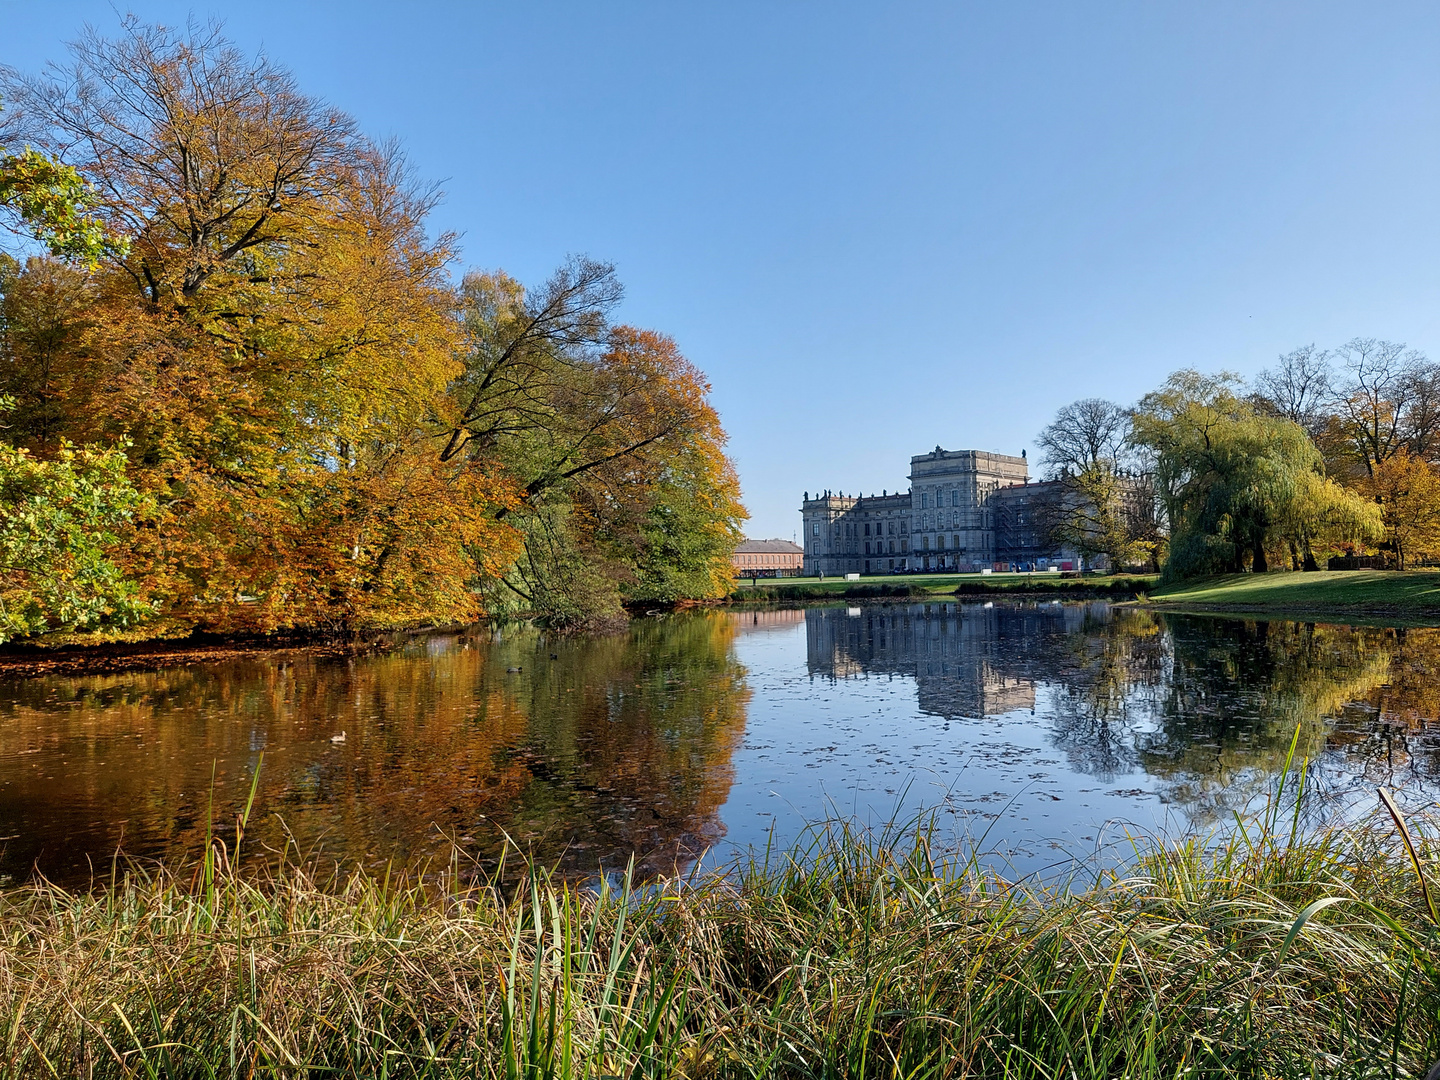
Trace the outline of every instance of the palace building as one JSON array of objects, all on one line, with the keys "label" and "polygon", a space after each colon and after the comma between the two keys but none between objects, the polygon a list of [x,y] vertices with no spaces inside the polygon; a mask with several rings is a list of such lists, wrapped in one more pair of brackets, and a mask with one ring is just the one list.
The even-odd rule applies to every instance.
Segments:
[{"label": "palace building", "polygon": [[938,446],[931,453],[912,457],[909,492],[864,496],[822,491],[813,497],[806,491],[801,509],[803,520],[803,573],[831,575],[947,570],[966,573],[989,568],[1007,570],[1083,569],[1076,553],[1051,548],[1043,523],[1068,497],[1059,482],[1029,483],[1027,458],[973,450],[947,451]]}]

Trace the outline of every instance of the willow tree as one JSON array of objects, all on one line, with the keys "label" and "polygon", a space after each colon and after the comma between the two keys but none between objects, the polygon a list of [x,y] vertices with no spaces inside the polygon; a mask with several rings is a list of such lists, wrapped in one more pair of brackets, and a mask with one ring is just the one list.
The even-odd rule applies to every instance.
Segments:
[{"label": "willow tree", "polygon": [[1190,370],[1172,375],[1161,389],[1143,397],[1134,413],[1134,439],[1153,456],[1157,486],[1172,528],[1166,575],[1181,577],[1245,570],[1247,558],[1255,573],[1269,569],[1270,554],[1290,548],[1313,566],[1316,550],[1344,541],[1377,540],[1384,530],[1376,506],[1325,477],[1320,453],[1298,423],[1261,413],[1235,393],[1239,383],[1232,375],[1206,376]]}]

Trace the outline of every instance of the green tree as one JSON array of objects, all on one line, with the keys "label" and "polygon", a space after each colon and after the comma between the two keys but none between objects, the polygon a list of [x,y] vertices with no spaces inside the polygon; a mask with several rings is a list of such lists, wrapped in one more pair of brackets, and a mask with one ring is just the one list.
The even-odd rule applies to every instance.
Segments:
[{"label": "green tree", "polygon": [[120,541],[115,530],[142,508],[145,501],[126,476],[126,458],[122,449],[77,448],[64,442],[53,460],[38,460],[25,450],[0,443],[0,641],[55,632],[129,626],[154,614],[153,606],[141,599],[136,584],[125,577],[110,555]]},{"label": "green tree", "polygon": [[57,162],[28,146],[16,154],[0,146],[0,219],[8,218],[11,224],[46,245],[52,255],[83,263],[93,268],[107,255],[123,255],[127,249],[127,242],[113,234],[95,214],[98,204],[95,192],[75,168]]},{"label": "green tree", "polygon": [[1228,374],[1205,376],[1189,370],[1173,374],[1163,387],[1142,399],[1134,415],[1134,440],[1153,455],[1157,487],[1172,528],[1166,574],[1177,577],[1244,570],[1247,558],[1256,573],[1269,569],[1270,554],[1292,545],[1312,559],[1317,544],[1378,538],[1383,530],[1376,507],[1324,477],[1321,455],[1300,426],[1292,421],[1262,414],[1235,393],[1239,380]]},{"label": "green tree", "polygon": [[740,503],[738,482],[729,461],[714,447],[701,443],[674,457],[658,481],[641,525],[632,563],[634,580],[622,590],[627,600],[665,602],[719,597],[733,587],[732,552],[743,536],[738,524],[747,516]]},{"label": "green tree", "polygon": [[620,617],[623,602],[665,602],[722,596],[730,584],[730,554],[745,515],[718,416],[708,401],[709,385],[666,335],[609,323],[609,314],[622,293],[611,266],[585,259],[573,259],[533,292],[503,274],[470,274],[461,286],[462,368],[437,414],[439,458],[495,461],[520,491],[520,499],[497,515],[523,535],[525,552],[487,595],[558,624],[602,623]]},{"label": "green tree", "polygon": [[[153,607],[139,598],[139,589],[110,558],[108,550],[120,542],[112,529],[131,518],[144,501],[127,477],[124,449],[77,448],[61,439],[53,460],[37,460],[25,449],[0,442],[0,642],[62,630],[92,630],[104,626],[126,626],[153,615]],[[0,214],[47,246],[53,255],[95,266],[104,255],[126,250],[94,215],[95,195],[78,172],[28,147],[16,154],[0,149]],[[41,401],[35,411],[50,415],[55,403],[43,400],[50,389],[49,364],[65,332],[54,325],[65,317],[54,302],[31,323],[34,370],[27,370],[16,389],[30,390]],[[7,378],[25,366],[14,354],[16,312],[12,303],[21,269],[13,258],[0,252],[0,353]],[[0,394],[0,411],[13,412],[17,405],[14,396]]]}]

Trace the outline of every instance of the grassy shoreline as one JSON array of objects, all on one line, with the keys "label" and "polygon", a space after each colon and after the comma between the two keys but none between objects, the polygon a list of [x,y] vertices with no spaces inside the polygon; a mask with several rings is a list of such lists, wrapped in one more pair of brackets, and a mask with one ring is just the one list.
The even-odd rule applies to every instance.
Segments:
[{"label": "grassy shoreline", "polygon": [[[741,581],[720,605],[856,600],[932,601],[959,598],[1140,599],[1157,609],[1181,612],[1251,614],[1338,622],[1345,621],[1424,625],[1440,624],[1440,571],[1327,571],[1305,572],[1230,575],[1160,588],[1157,575],[1069,578],[1043,574],[873,576],[854,583],[843,579],[763,579],[756,585]],[[430,625],[347,636],[299,631],[266,635],[165,634],[96,640],[77,635],[37,641],[16,641],[0,646],[0,677],[105,674],[179,664],[215,662],[262,653],[279,655],[288,651],[348,655],[392,647],[410,636],[438,629]]]},{"label": "grassy shoreline", "polygon": [[1272,614],[1295,618],[1312,617],[1329,621],[1389,619],[1429,622],[1440,621],[1440,571],[1373,571],[1359,570],[1225,575],[1158,588],[1150,593],[1147,601],[1157,608],[1204,612]]},{"label": "grassy shoreline", "polygon": [[1124,870],[1067,890],[1003,881],[959,859],[942,859],[925,829],[865,836],[838,824],[819,829],[811,846],[719,879],[612,892],[576,890],[533,866],[514,866],[506,883],[465,884],[456,867],[423,885],[363,877],[317,882],[294,870],[257,883],[229,873],[220,847],[194,874],[135,876],[86,896],[42,885],[0,897],[0,1076],[681,1077],[1421,1076],[1440,1050],[1440,928],[1422,872],[1433,876],[1435,853],[1419,829],[1413,857],[1392,830],[1353,827],[1291,843],[1263,826],[1216,848],[1194,843],[1142,846]]},{"label": "grassy shoreline", "polygon": [[757,583],[739,582],[728,598],[728,603],[854,599],[945,599],[956,596],[1019,597],[1040,595],[1065,598],[1132,597],[1151,588],[1158,575],[1119,575],[1112,577],[1062,578],[1054,574],[998,574],[896,575],[847,581],[842,578],[816,579],[762,579]]}]

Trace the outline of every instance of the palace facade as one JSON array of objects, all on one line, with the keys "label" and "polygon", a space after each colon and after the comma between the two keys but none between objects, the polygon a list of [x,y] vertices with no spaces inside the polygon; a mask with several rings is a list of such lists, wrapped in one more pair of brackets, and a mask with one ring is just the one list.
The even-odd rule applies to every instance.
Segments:
[{"label": "palace facade", "polygon": [[938,446],[931,453],[912,457],[909,492],[864,496],[823,491],[802,501],[804,573],[831,575],[949,570],[968,573],[987,568],[1010,570],[1083,569],[1077,553],[1051,547],[1044,524],[1068,497],[1058,482],[1029,483],[1027,458],[973,450],[947,451]]}]

